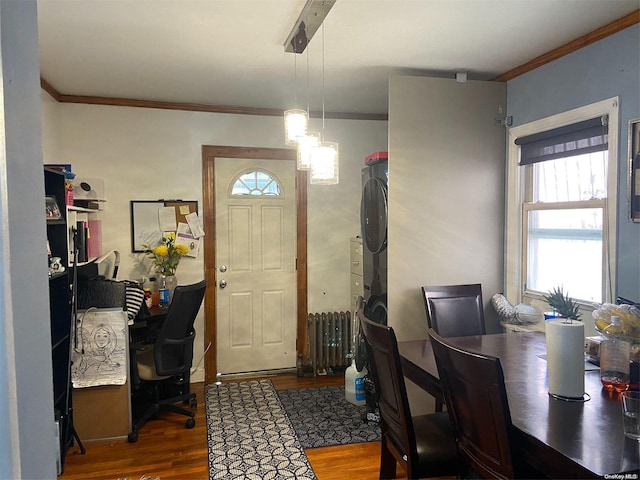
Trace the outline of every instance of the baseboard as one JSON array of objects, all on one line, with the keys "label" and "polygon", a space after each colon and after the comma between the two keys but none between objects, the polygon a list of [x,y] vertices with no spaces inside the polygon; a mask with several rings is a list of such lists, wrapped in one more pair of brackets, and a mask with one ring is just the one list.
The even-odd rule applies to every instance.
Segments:
[{"label": "baseboard", "polygon": [[205,372],[203,367],[199,367],[194,370],[190,373],[190,383],[195,383],[204,382],[205,378]]},{"label": "baseboard", "polygon": [[274,376],[282,374],[288,374],[297,372],[296,368],[287,368],[285,369],[267,370],[248,372],[236,373],[222,374],[218,373],[216,377],[220,380],[225,380],[246,378],[259,377],[265,377]]}]

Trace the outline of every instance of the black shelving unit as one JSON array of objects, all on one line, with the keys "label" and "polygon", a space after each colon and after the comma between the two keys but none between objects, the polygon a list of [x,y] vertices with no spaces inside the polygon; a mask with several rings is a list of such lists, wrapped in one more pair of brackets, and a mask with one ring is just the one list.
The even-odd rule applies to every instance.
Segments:
[{"label": "black shelving unit", "polygon": [[54,197],[63,218],[57,219],[47,219],[47,237],[52,256],[61,258],[62,263],[65,268],[64,272],[57,272],[49,276],[50,317],[54,407],[55,418],[58,423],[60,443],[60,456],[59,473],[64,472],[64,462],[67,451],[73,443],[74,439],[78,441],[81,451],[85,452],[73,426],[73,415],[71,391],[71,363],[70,359],[72,340],[72,294],[71,290],[66,213],[65,181],[64,174],[58,171],[44,168],[45,195]]}]

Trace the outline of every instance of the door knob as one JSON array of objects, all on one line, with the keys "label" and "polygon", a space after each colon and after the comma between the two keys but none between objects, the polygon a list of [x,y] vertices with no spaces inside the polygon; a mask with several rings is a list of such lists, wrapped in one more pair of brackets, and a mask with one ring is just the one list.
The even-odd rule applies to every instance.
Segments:
[{"label": "door knob", "polygon": [[225,265],[222,265],[219,267],[219,271],[223,273],[227,271],[227,267]]},{"label": "door knob", "polygon": [[227,286],[227,281],[225,280],[221,280],[219,283],[220,288],[223,289]]}]

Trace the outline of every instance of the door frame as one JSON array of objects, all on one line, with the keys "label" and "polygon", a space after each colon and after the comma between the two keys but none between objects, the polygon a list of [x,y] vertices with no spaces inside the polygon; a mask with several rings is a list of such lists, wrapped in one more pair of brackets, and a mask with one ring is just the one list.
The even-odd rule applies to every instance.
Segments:
[{"label": "door frame", "polygon": [[[205,294],[205,322],[204,345],[211,345],[210,349],[205,348],[205,383],[217,382],[217,316],[216,312],[217,298],[216,237],[215,220],[216,216],[215,193],[215,162],[217,158],[267,159],[272,160],[297,161],[297,152],[293,149],[202,145],[202,156],[203,227],[205,232],[204,253],[204,273],[208,287]],[[307,355],[307,283],[307,171],[296,170],[296,231],[297,235],[296,248],[296,294],[297,300],[296,351],[298,361]]]}]

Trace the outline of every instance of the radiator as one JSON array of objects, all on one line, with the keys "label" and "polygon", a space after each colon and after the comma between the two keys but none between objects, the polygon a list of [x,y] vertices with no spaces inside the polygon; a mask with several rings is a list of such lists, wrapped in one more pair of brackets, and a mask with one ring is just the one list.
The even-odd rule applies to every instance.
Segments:
[{"label": "radiator", "polygon": [[324,375],[331,372],[348,367],[351,363],[351,356],[354,351],[354,329],[350,312],[324,312],[308,314],[308,357],[306,363],[311,369],[314,375]]}]

